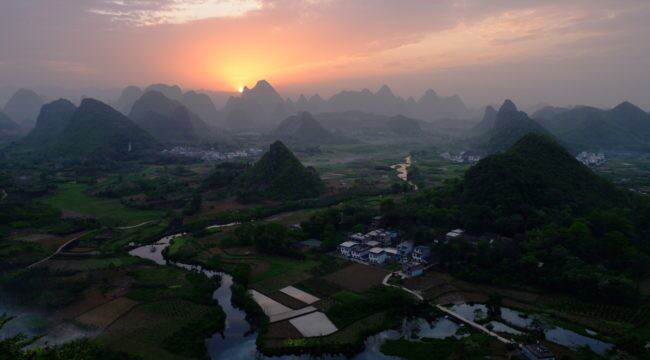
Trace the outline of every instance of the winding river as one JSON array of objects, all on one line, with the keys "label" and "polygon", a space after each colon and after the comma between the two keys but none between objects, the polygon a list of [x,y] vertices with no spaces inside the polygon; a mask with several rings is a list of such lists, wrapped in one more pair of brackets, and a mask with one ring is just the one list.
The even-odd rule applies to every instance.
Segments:
[{"label": "winding river", "polygon": [[[226,323],[223,333],[216,333],[206,340],[206,346],[211,359],[243,360],[252,358],[263,360],[343,360],[348,358],[338,355],[331,355],[320,357],[314,357],[307,355],[291,355],[276,357],[267,357],[257,351],[256,344],[257,333],[251,331],[250,325],[246,320],[244,312],[231,304],[233,278],[226,273],[207,270],[198,266],[172,262],[165,259],[163,255],[164,249],[168,247],[173,239],[185,234],[176,234],[163,238],[153,245],[148,245],[135,248],[128,253],[132,255],[151,260],[160,265],[173,265],[192,271],[199,271],[211,278],[217,276],[221,277],[220,286],[213,292],[213,299],[216,300],[226,314]],[[365,350],[352,359],[359,360],[392,360],[397,358],[382,354],[379,349],[386,339],[397,339],[403,336],[410,337],[416,330],[420,336],[441,338],[452,336],[460,326],[444,318],[432,323],[423,319],[405,320],[399,330],[387,330],[368,338],[365,342]]]}]

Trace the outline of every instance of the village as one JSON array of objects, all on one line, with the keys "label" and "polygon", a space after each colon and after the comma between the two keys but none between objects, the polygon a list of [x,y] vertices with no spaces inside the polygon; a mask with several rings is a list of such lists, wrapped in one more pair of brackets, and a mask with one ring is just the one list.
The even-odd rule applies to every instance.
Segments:
[{"label": "village", "polygon": [[[348,240],[339,244],[337,251],[340,256],[354,262],[372,266],[382,266],[398,270],[393,273],[389,274],[383,283],[388,286],[387,279],[394,274],[403,279],[419,277],[432,265],[432,250],[430,246],[422,245],[414,245],[413,241],[400,239],[397,231],[378,228],[365,234],[361,233],[353,233],[348,236]],[[450,319],[454,319],[460,323],[465,324],[494,338],[508,347],[518,349],[516,356],[523,359],[534,360],[553,360],[557,357],[547,348],[539,342],[529,343],[519,343],[512,339],[507,339],[493,331],[491,327],[486,327],[476,322],[450,310],[444,306],[436,305],[436,307]],[[450,242],[462,239],[473,241],[474,237],[467,235],[463,229],[453,229],[434,242]],[[420,294],[405,287],[400,287],[422,300],[425,300]],[[491,244],[495,239],[490,239]]]}]

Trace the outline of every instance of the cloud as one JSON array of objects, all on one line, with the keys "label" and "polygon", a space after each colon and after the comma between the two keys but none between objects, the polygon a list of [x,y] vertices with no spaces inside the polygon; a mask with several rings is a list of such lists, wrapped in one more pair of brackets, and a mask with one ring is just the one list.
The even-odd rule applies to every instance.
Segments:
[{"label": "cloud", "polygon": [[140,26],[152,26],[166,24],[181,24],[202,19],[240,16],[250,11],[261,8],[262,2],[255,0],[132,0],[105,0],[89,8],[87,12],[107,17],[112,21]]}]

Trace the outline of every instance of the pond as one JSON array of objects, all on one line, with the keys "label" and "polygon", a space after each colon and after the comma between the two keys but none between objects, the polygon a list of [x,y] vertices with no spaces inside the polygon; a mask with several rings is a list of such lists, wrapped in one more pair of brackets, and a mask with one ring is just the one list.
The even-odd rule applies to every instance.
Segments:
[{"label": "pond", "polygon": [[[613,345],[591,337],[583,335],[551,323],[541,315],[537,314],[527,314],[511,309],[505,307],[501,307],[501,318],[504,322],[491,322],[493,331],[509,334],[516,335],[522,334],[522,332],[509,326],[510,325],[520,329],[525,329],[532,330],[539,327],[544,333],[546,340],[564,346],[574,349],[581,347],[586,346],[599,355],[603,355],[607,350],[611,349]],[[487,307],[483,304],[468,304],[467,303],[452,305],[451,310],[472,321],[485,317],[487,313]]]},{"label": "pond", "polygon": [[15,304],[9,302],[9,297],[0,294],[0,315],[5,314],[10,314],[14,318],[6,324],[0,331],[0,339],[14,336],[21,333],[29,337],[44,335],[30,346],[35,346],[56,345],[80,338],[96,336],[99,332],[88,329],[82,328],[70,322],[63,322],[55,324],[48,320],[46,314],[29,310]]}]

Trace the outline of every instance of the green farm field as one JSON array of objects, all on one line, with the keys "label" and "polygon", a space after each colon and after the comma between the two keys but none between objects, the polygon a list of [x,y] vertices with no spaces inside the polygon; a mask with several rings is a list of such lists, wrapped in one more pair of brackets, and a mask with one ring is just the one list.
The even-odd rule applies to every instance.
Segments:
[{"label": "green farm field", "polygon": [[118,199],[104,199],[90,196],[86,194],[87,185],[76,183],[67,183],[59,185],[55,194],[47,196],[42,199],[43,202],[65,211],[69,211],[111,222],[117,225],[128,226],[136,225],[147,221],[156,220],[163,216],[163,212],[151,210],[141,210],[129,208],[120,203]]}]

